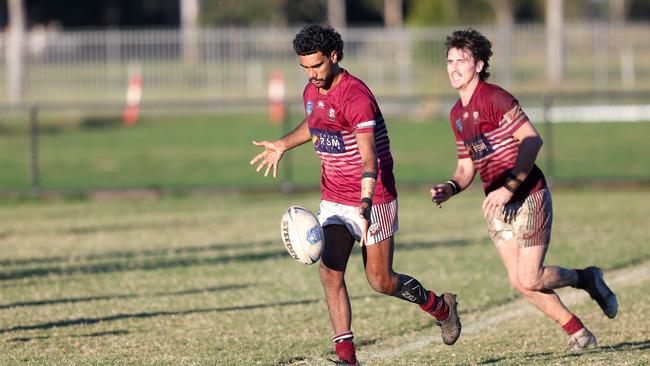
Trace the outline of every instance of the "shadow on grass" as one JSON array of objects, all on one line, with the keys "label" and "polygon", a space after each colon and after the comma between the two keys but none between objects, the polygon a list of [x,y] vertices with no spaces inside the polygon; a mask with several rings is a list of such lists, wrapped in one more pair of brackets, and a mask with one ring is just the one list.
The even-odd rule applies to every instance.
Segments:
[{"label": "shadow on grass", "polygon": [[[210,265],[247,262],[254,262],[280,258],[289,258],[285,250],[280,249],[275,251],[259,253],[247,253],[226,255],[210,257],[203,256],[199,257],[163,259],[147,259],[146,256],[161,256],[173,254],[193,254],[227,248],[225,246],[250,247],[250,245],[232,244],[179,248],[167,250],[150,250],[109,253],[79,258],[90,259],[136,259],[132,261],[117,261],[104,263],[71,265],[21,269],[10,271],[0,272],[0,281],[20,279],[43,276],[56,275],[89,274],[144,270],[153,270],[204,265]],[[395,251],[398,253],[404,251],[433,248],[460,246],[468,245],[477,242],[473,240],[454,240],[450,241],[412,242],[405,242],[398,244]],[[258,242],[256,247],[265,246],[275,242]],[[354,251],[354,256],[360,255],[359,251]],[[58,257],[57,260],[64,261],[64,257]]]},{"label": "shadow on grass", "polygon": [[[2,334],[19,331],[40,330],[80,325],[85,326],[105,322],[118,321],[128,319],[144,319],[160,317],[179,316],[207,313],[215,313],[245,311],[280,307],[302,305],[307,305],[326,301],[320,297],[319,299],[309,299],[270,303],[254,304],[238,306],[218,307],[191,309],[186,310],[127,313],[118,314],[102,317],[94,317],[70,319],[30,325],[26,325],[0,329],[0,334]],[[374,295],[354,296],[349,297],[352,299],[370,299],[380,297],[386,295],[372,294]]]},{"label": "shadow on grass", "polygon": [[143,312],[137,313],[125,313],[102,317],[90,318],[81,318],[42,323],[33,325],[17,326],[9,328],[0,329],[0,334],[18,331],[33,330],[43,330],[62,327],[81,325],[85,326],[103,322],[108,322],[129,319],[143,319],[159,317],[178,316],[206,313],[215,313],[252,310],[287,306],[312,304],[324,300],[320,299],[306,299],[301,300],[262,304],[255,304],[240,306],[206,308],[172,311]]},{"label": "shadow on grass", "polygon": [[650,339],[644,341],[632,342],[624,342],[609,346],[602,346],[598,349],[602,349],[606,351],[612,349],[617,350],[645,350],[650,349]]},{"label": "shadow on grass", "polygon": [[[60,336],[55,338],[85,338],[94,337],[113,336],[117,336],[129,334],[130,332],[126,330],[116,330],[114,331],[96,332],[88,334],[84,334],[60,337]],[[20,337],[8,339],[7,342],[27,342],[37,340],[42,340],[54,338],[50,336],[36,336],[34,337]]]},{"label": "shadow on grass", "polygon": [[221,286],[187,290],[174,292],[163,292],[147,294],[122,294],[69,298],[21,302],[0,305],[0,310],[5,309],[21,307],[28,307],[75,303],[97,301],[139,298],[156,297],[191,295],[210,292],[217,292],[230,290],[247,288],[253,286],[260,285],[260,283],[255,284],[242,284]]},{"label": "shadow on grass", "polygon": [[53,266],[49,267],[33,268],[0,273],[0,280],[13,280],[34,277],[56,275],[61,276],[77,274],[86,274],[109,273],[127,271],[143,271],[184,267],[203,265],[212,265],[236,262],[253,262],[282,257],[286,255],[286,251],[274,251],[274,252],[231,255],[211,257],[200,257],[169,259],[134,261],[128,261],[75,265],[60,267]]},{"label": "shadow on grass", "polygon": [[159,257],[167,255],[200,253],[212,251],[217,251],[229,249],[255,249],[273,245],[274,246],[281,246],[280,240],[276,241],[264,241],[247,244],[235,243],[231,243],[215,244],[203,246],[190,246],[178,248],[145,249],[138,251],[117,251],[98,254],[67,256],[60,256],[33,258],[0,260],[0,266],[8,266],[31,265],[44,264],[71,263],[83,261],[119,259],[129,259],[147,257]]},{"label": "shadow on grass", "polygon": [[299,364],[303,364],[307,365],[309,363],[304,363],[302,362],[307,362],[308,358],[304,356],[289,356],[291,357],[284,358],[277,362],[275,366],[282,366],[293,365],[299,362]]},{"label": "shadow on grass", "polygon": [[547,352],[519,354],[515,353],[501,357],[494,357],[483,360],[476,363],[478,365],[483,365],[498,364],[505,361],[515,361],[516,359],[520,359],[526,363],[545,361],[548,363],[556,363],[564,359],[580,357],[583,355],[592,355],[611,352],[624,351],[645,350],[650,349],[650,339],[642,341],[624,342],[613,345],[602,345],[596,348],[590,349],[580,352],[571,352],[567,353],[558,351],[559,352]]}]

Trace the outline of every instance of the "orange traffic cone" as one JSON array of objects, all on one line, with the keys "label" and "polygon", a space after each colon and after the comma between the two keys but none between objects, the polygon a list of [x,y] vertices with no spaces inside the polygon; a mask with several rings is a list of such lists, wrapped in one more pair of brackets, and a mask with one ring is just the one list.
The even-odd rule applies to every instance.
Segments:
[{"label": "orange traffic cone", "polygon": [[132,75],[129,79],[129,81],[126,98],[126,104],[123,117],[125,126],[129,127],[134,125],[137,121],[139,114],[139,109],[142,93],[143,79],[141,74],[137,73]]}]

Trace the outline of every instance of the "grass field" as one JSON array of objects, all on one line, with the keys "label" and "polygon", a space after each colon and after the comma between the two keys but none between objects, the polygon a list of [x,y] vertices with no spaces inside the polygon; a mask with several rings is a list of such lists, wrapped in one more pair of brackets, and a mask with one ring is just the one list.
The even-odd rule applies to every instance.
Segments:
[{"label": "grass field", "polygon": [[[278,237],[281,212],[292,203],[317,208],[318,195],[237,195],[232,194],[132,200],[8,202],[0,206],[0,281],[2,288],[0,304],[0,364],[61,365],[325,365],[332,354],[330,339],[331,330],[316,267],[298,264],[287,255]],[[555,218],[553,241],[547,262],[576,268],[592,264],[602,266],[620,300],[619,317],[609,321],[585,294],[570,290],[562,293],[573,309],[599,338],[600,347],[582,354],[563,353],[566,337],[560,328],[536,312],[510,289],[496,253],[489,241],[480,211],[481,192],[469,190],[438,210],[431,205],[427,191],[401,191],[395,269],[415,276],[433,290],[458,292],[464,333],[453,348],[442,345],[437,327],[413,305],[374,293],[365,280],[358,247],[352,255],[347,277],[354,313],[353,325],[360,359],[366,365],[546,365],[550,364],[595,365],[647,365],[650,361],[648,323],[650,316],[650,251],[648,190],[583,189],[554,191]]]},{"label": "grass field", "polygon": [[[124,128],[118,118],[92,118],[81,120],[64,120],[43,115],[40,120],[39,152],[41,189],[50,190],[84,190],[108,188],[149,188],[178,189],[197,187],[278,187],[280,180],[269,180],[259,176],[247,164],[260,150],[251,144],[252,139],[276,139],[282,135],[282,127],[269,125],[265,116],[256,115],[238,116],[146,116],[133,128]],[[548,164],[546,150],[552,147],[554,160],[551,178],[558,181],[592,179],[650,179],[650,167],[644,157],[650,152],[645,137],[650,135],[650,123],[608,123],[604,124],[554,124],[552,140],[541,123],[536,126],[548,143],[543,149],[538,160],[543,170]],[[419,123],[389,120],[389,129],[397,179],[400,184],[421,184],[444,179],[453,171],[456,163],[455,146],[448,122]],[[29,188],[29,142],[25,120],[4,121],[0,127],[0,190],[25,190]],[[282,165],[283,170],[290,158],[292,163],[293,180],[296,184],[314,186],[319,180],[319,162],[308,144],[286,154],[288,158]]]}]

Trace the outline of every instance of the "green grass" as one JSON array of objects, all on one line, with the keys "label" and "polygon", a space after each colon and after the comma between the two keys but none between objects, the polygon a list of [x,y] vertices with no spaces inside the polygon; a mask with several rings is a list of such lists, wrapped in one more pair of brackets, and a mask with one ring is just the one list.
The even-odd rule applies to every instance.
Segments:
[{"label": "green grass", "polygon": [[[48,190],[83,190],[105,188],[137,188],[146,187],[172,189],[195,187],[276,187],[287,177],[287,162],[291,161],[292,179],[296,184],[315,186],[319,180],[319,162],[309,144],[287,153],[287,160],[282,162],[280,178],[275,180],[261,178],[247,162],[261,150],[250,143],[254,139],[275,139],[283,134],[281,126],[269,125],[264,115],[212,116],[146,116],[133,128],[124,128],[118,119],[61,120],[44,115],[41,119],[39,145],[41,188]],[[613,179],[650,179],[650,167],[644,158],[649,152],[645,139],[650,133],[650,123],[609,123],[605,124],[554,124],[552,139],[541,125],[537,127],[548,143],[543,149],[548,149],[552,141],[554,162],[552,178],[560,181],[598,178]],[[446,179],[456,166],[455,147],[449,124],[445,122],[421,123],[389,120],[389,129],[398,183],[427,184],[434,180]],[[0,190],[17,190],[29,188],[29,140],[26,134],[25,121],[14,119],[4,123],[0,132]],[[547,166],[546,152],[542,150],[538,160],[543,169]]]},{"label": "green grass", "polygon": [[[3,288],[0,303],[0,364],[185,365],[322,365],[331,354],[331,330],[316,267],[293,262],[280,243],[279,220],[284,209],[294,203],[316,210],[319,196],[312,194],[292,195],[218,195],[72,202],[56,200],[20,203],[6,202],[0,209],[0,282]],[[462,335],[457,345],[448,348],[439,342],[439,331],[413,305],[374,293],[365,280],[359,250],[355,248],[346,276],[354,313],[353,327],[362,361],[385,353],[390,355],[364,364],[387,365],[440,364],[573,364],[577,365],[648,364],[647,320],[650,315],[647,275],[637,281],[616,285],[622,309],[617,320],[607,320],[591,300],[577,301],[573,308],[598,336],[603,347],[582,355],[568,355],[561,351],[567,338],[553,322],[530,311],[495,326]],[[509,286],[495,249],[488,240],[480,210],[481,192],[469,189],[439,210],[431,205],[426,188],[421,190],[400,192],[400,231],[397,237],[395,269],[415,276],[433,290],[459,292],[465,329],[477,326],[480,318],[519,298]],[[547,262],[573,268],[595,263],[605,269],[607,276],[648,265],[650,212],[647,204],[648,190],[587,189],[554,191],[555,218],[553,239]],[[436,340],[428,346],[403,351],[400,346],[432,337]]]}]

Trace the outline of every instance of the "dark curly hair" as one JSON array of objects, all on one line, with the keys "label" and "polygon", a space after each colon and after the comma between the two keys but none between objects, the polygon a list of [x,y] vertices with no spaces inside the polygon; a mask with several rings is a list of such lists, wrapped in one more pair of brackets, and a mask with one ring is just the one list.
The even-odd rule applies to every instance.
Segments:
[{"label": "dark curly hair", "polygon": [[487,80],[491,74],[488,72],[489,64],[489,59],[492,55],[492,43],[484,36],[479,32],[471,28],[470,29],[454,31],[451,36],[447,36],[445,44],[448,54],[450,49],[454,48],[467,50],[471,52],[475,62],[483,61],[484,65],[478,77],[483,81]]},{"label": "dark curly hair", "polygon": [[323,26],[316,24],[309,24],[302,28],[293,41],[293,46],[296,53],[301,56],[315,53],[319,51],[325,55],[330,56],[332,51],[336,51],[339,61],[343,60],[343,49],[344,43],[339,33],[333,28],[329,26]]}]

